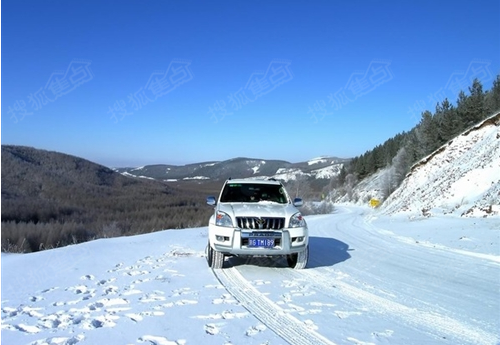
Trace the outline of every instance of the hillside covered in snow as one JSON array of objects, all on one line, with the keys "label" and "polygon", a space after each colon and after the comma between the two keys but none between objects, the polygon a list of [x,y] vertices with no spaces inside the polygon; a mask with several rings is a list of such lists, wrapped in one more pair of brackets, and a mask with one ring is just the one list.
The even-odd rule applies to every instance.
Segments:
[{"label": "hillside covered in snow", "polygon": [[461,216],[476,217],[500,215],[500,113],[490,117],[473,127],[465,131],[413,165],[403,181],[395,191],[387,195],[387,190],[394,173],[394,168],[390,166],[383,168],[354,185],[349,195],[344,195],[334,201],[339,203],[365,205],[372,199],[382,200],[381,210],[386,214],[404,213],[411,217],[426,216],[433,214],[453,214]]},{"label": "hillside covered in snow", "polygon": [[500,211],[500,112],[466,131],[414,165],[403,182],[396,191],[392,193],[384,203],[383,208],[384,213],[392,214],[402,212],[414,215],[428,215],[434,213],[453,213],[465,216],[481,216],[498,215]]}]

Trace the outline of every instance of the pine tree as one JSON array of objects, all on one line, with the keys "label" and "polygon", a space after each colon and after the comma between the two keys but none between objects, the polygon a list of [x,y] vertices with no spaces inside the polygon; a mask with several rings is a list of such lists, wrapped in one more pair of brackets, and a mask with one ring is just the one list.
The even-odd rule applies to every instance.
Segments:
[{"label": "pine tree", "polygon": [[456,113],[452,104],[451,104],[446,97],[442,102],[442,103],[437,105],[436,110],[436,117],[439,125],[438,130],[438,136],[439,144],[441,145],[445,143],[449,140],[453,138],[457,134],[457,128],[458,126]]},{"label": "pine tree", "polygon": [[487,111],[488,115],[491,114],[496,113],[500,111],[500,75],[497,75],[497,79],[493,81],[493,85],[489,93],[488,92]]},{"label": "pine tree", "polygon": [[476,124],[482,120],[486,117],[485,105],[484,100],[484,94],[481,82],[476,78],[475,78],[471,87],[469,87],[470,95],[467,104],[468,116],[472,125]]},{"label": "pine tree", "polygon": [[417,129],[415,126],[408,134],[405,140],[404,146],[409,160],[413,164],[424,156],[419,140],[418,141]]},{"label": "pine tree", "polygon": [[345,182],[347,174],[347,170],[345,166],[346,165],[342,165],[342,167],[338,175],[338,180],[340,185],[343,185]]},{"label": "pine tree", "polygon": [[457,114],[458,116],[457,127],[458,132],[462,132],[465,128],[469,127],[471,124],[469,120],[467,108],[468,101],[468,97],[462,89],[459,93],[457,101]]},{"label": "pine tree", "polygon": [[417,137],[419,141],[422,153],[422,156],[428,155],[431,152],[438,147],[438,132],[437,127],[434,122],[432,113],[429,111],[424,111],[420,122],[417,128]]}]

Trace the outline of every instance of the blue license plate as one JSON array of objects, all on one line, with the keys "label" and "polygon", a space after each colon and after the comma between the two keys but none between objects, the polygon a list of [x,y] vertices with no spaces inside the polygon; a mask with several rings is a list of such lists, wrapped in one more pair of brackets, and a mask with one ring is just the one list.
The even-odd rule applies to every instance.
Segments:
[{"label": "blue license plate", "polygon": [[270,248],[274,247],[275,243],[274,238],[249,238],[248,246],[253,247],[259,247]]}]

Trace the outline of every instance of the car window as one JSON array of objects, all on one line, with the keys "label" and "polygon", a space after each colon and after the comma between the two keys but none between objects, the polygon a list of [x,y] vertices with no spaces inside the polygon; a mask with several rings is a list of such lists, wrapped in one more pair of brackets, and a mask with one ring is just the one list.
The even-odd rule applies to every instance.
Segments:
[{"label": "car window", "polygon": [[254,202],[269,201],[283,204],[287,203],[287,198],[283,187],[279,185],[257,184],[247,184],[227,183],[223,191],[221,197],[221,202]]}]

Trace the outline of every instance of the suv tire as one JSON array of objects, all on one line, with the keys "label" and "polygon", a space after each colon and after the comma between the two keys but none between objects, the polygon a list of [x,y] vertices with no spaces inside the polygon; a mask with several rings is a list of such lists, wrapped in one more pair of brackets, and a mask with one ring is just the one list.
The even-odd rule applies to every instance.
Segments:
[{"label": "suv tire", "polygon": [[296,269],[303,269],[306,267],[308,260],[308,247],[307,245],[306,249],[301,252],[293,254],[287,255],[287,260],[289,267]]},{"label": "suv tire", "polygon": [[215,251],[210,245],[208,242],[207,249],[207,260],[209,267],[213,268],[214,269],[221,269],[223,268],[225,256],[222,252]]}]

